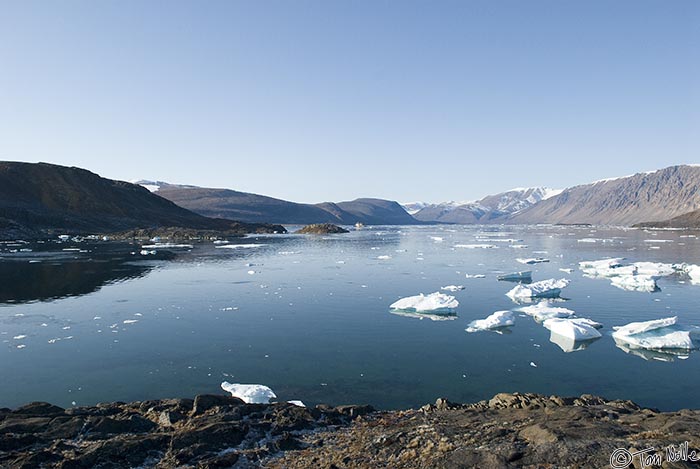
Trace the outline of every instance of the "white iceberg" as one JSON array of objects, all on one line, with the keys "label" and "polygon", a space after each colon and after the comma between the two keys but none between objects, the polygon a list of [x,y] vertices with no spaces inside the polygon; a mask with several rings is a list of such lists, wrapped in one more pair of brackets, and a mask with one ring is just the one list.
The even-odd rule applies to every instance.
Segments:
[{"label": "white iceberg", "polygon": [[470,322],[466,330],[469,333],[481,331],[491,330],[514,325],[513,313],[510,311],[497,311],[490,315],[486,318]]},{"label": "white iceberg", "polygon": [[584,274],[592,277],[596,277],[600,276],[607,277],[611,275],[616,275],[611,272],[613,269],[621,267],[623,264],[624,258],[611,258],[594,261],[585,261],[579,262],[579,268]]},{"label": "white iceberg", "polygon": [[523,271],[519,272],[515,272],[497,276],[497,279],[503,281],[526,281],[531,280],[532,276],[532,271]]},{"label": "white iceberg", "polygon": [[586,349],[590,344],[594,342],[599,339],[580,340],[580,341],[572,339],[568,337],[557,334],[558,333],[551,332],[549,341],[560,347],[560,349],[566,353],[569,353]]},{"label": "white iceberg", "polygon": [[614,327],[615,331],[612,335],[616,342],[625,344],[631,348],[638,348],[656,350],[672,349],[693,350],[695,346],[692,340],[690,331],[684,330],[677,325],[677,316],[650,321],[640,322],[635,322],[619,327]]},{"label": "white iceberg", "polygon": [[628,291],[654,292],[660,290],[656,282],[658,277],[647,275],[624,275],[611,278],[611,284],[616,287]]},{"label": "white iceberg", "polygon": [[680,270],[688,275],[692,284],[700,284],[700,266],[691,264],[684,264],[679,267],[679,271]]},{"label": "white iceberg", "polygon": [[225,391],[230,392],[232,396],[240,399],[249,404],[254,404],[259,403],[266,404],[270,402],[270,400],[277,397],[273,391],[269,387],[258,384],[248,384],[230,383],[226,381],[221,383],[221,388]]},{"label": "white iceberg", "polygon": [[465,289],[465,287],[461,285],[447,285],[449,286],[445,286],[441,287],[441,291],[442,290],[453,292],[460,291]]},{"label": "white iceberg", "polygon": [[538,263],[545,263],[550,262],[550,260],[545,258],[539,257],[535,257],[537,258],[517,258],[516,261],[523,264],[528,264],[530,265]]},{"label": "white iceberg", "polygon": [[582,341],[600,338],[601,334],[597,329],[603,326],[601,324],[586,318],[553,318],[544,321],[543,326],[553,333],[570,339],[574,341]]},{"label": "white iceberg", "polygon": [[438,292],[435,292],[428,295],[421,294],[414,296],[402,298],[390,305],[391,309],[404,311],[415,312],[449,311],[458,307],[459,303],[455,297]]},{"label": "white iceberg", "polygon": [[561,292],[561,289],[565,288],[570,282],[568,279],[561,279],[557,280],[553,279],[549,279],[526,285],[518,285],[505,294],[514,301],[523,300],[528,300],[534,298],[555,298],[559,296]]},{"label": "white iceberg", "polygon": [[529,306],[519,308],[517,311],[522,312],[533,317],[537,322],[542,322],[548,319],[561,318],[567,318],[571,317],[576,313],[572,310],[567,308],[553,306],[551,302],[547,301],[540,301],[539,303]]}]

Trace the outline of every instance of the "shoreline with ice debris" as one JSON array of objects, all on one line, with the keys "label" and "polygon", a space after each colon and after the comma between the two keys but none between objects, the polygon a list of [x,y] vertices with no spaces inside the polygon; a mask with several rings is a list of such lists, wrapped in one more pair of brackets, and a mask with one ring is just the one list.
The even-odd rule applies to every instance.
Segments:
[{"label": "shoreline with ice debris", "polygon": [[[127,403],[119,402],[65,409],[45,403],[32,403],[13,410],[0,408],[0,466],[22,468],[45,467],[206,467],[279,468],[338,467],[355,468],[378,467],[406,468],[499,467],[607,467],[614,451],[620,448],[633,452],[641,448],[653,448],[663,456],[667,446],[688,444],[688,456],[700,454],[700,409],[664,412],[643,408],[630,401],[606,399],[589,395],[566,397],[501,392],[490,399],[468,404],[457,404],[441,398],[418,409],[378,411],[367,405],[301,407],[292,403],[248,404],[234,397],[221,395],[200,395],[192,399],[162,399]],[[670,467],[692,467],[690,462]]]}]

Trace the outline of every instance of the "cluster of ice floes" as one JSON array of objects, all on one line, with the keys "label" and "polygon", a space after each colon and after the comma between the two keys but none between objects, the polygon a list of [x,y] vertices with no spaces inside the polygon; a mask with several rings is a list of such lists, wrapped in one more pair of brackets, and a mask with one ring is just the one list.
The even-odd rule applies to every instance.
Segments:
[{"label": "cluster of ice floes", "polygon": [[435,292],[428,295],[421,294],[409,297],[402,298],[390,305],[390,309],[407,312],[448,312],[453,310],[459,306],[459,302],[455,297],[438,292]]},{"label": "cluster of ice floes", "polygon": [[553,279],[549,279],[527,284],[521,284],[516,286],[507,293],[505,294],[515,302],[529,301],[538,298],[554,298],[559,297],[561,290],[567,286],[571,282],[567,279],[561,279],[557,280]]},{"label": "cluster of ice floes", "polygon": [[454,245],[454,248],[469,249],[493,249],[497,248],[497,246],[492,244],[483,244],[479,243],[481,244],[458,244]]},{"label": "cluster of ice floes", "polygon": [[612,335],[617,344],[622,344],[631,349],[666,350],[691,350],[696,348],[691,337],[692,331],[685,329],[677,324],[677,316],[666,318],[642,322],[636,322],[630,323],[624,326],[614,327],[615,331]]},{"label": "cluster of ice floes", "polygon": [[513,326],[514,322],[513,313],[510,311],[497,311],[490,315],[486,318],[472,321],[465,330],[470,333],[474,332],[490,330],[498,332],[505,327]]},{"label": "cluster of ice floes", "polygon": [[659,290],[657,280],[662,277],[666,277],[675,274],[685,274],[689,276],[692,283],[700,283],[700,266],[687,264],[673,264],[650,262],[643,262],[625,263],[625,258],[612,258],[593,261],[584,261],[579,263],[579,267],[585,276],[592,278],[608,278],[613,286],[629,291],[655,292]]}]

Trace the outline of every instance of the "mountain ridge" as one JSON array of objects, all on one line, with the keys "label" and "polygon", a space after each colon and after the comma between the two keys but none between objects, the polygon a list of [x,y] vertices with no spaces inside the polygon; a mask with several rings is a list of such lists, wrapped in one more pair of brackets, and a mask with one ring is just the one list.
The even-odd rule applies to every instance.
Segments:
[{"label": "mountain ridge", "polygon": [[359,222],[368,225],[404,225],[420,223],[405,211],[397,202],[374,198],[359,198],[351,201],[337,202],[324,202],[317,204],[308,204],[292,202],[263,195],[237,191],[230,189],[207,188],[194,186],[170,184],[158,181],[141,180],[136,183],[155,189],[154,193],[196,213],[206,216],[236,219],[249,222],[273,221],[277,223],[300,224],[330,223],[344,225],[351,225]]},{"label": "mountain ridge", "polygon": [[266,232],[285,230],[280,226],[241,223],[231,220],[207,218],[180,207],[138,185],[104,178],[85,169],[42,163],[32,163],[1,161],[0,166],[0,225],[2,237],[35,237],[58,230],[76,234],[101,234],[121,232],[134,229],[175,227],[189,229],[243,234],[260,230]]}]

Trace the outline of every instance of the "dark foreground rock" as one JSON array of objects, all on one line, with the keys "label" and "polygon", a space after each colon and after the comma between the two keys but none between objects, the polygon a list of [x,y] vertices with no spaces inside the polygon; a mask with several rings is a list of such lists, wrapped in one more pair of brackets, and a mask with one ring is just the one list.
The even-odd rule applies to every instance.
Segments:
[{"label": "dark foreground rock", "polygon": [[308,225],[295,232],[301,234],[333,234],[348,233],[349,231],[343,228],[333,224],[326,223],[322,224],[314,224]]},{"label": "dark foreground rock", "polygon": [[[563,398],[528,394],[499,394],[489,401],[463,405],[441,400],[417,410],[378,412],[367,406],[319,406],[309,409],[285,403],[249,405],[229,396],[205,395],[190,399],[171,399],[64,409],[44,403],[33,403],[15,410],[0,409],[0,467],[35,468],[217,467],[322,468],[569,468],[610,467],[610,456],[617,450],[617,462],[624,461],[631,452],[654,447],[647,457],[657,454],[665,467],[697,467],[694,451],[700,447],[700,411],[659,412],[642,408],[629,401],[609,401],[596,397]],[[679,461],[669,463],[666,448],[671,445],[678,447],[687,441],[689,450],[677,454]],[[629,467],[643,467],[637,456]]]}]

